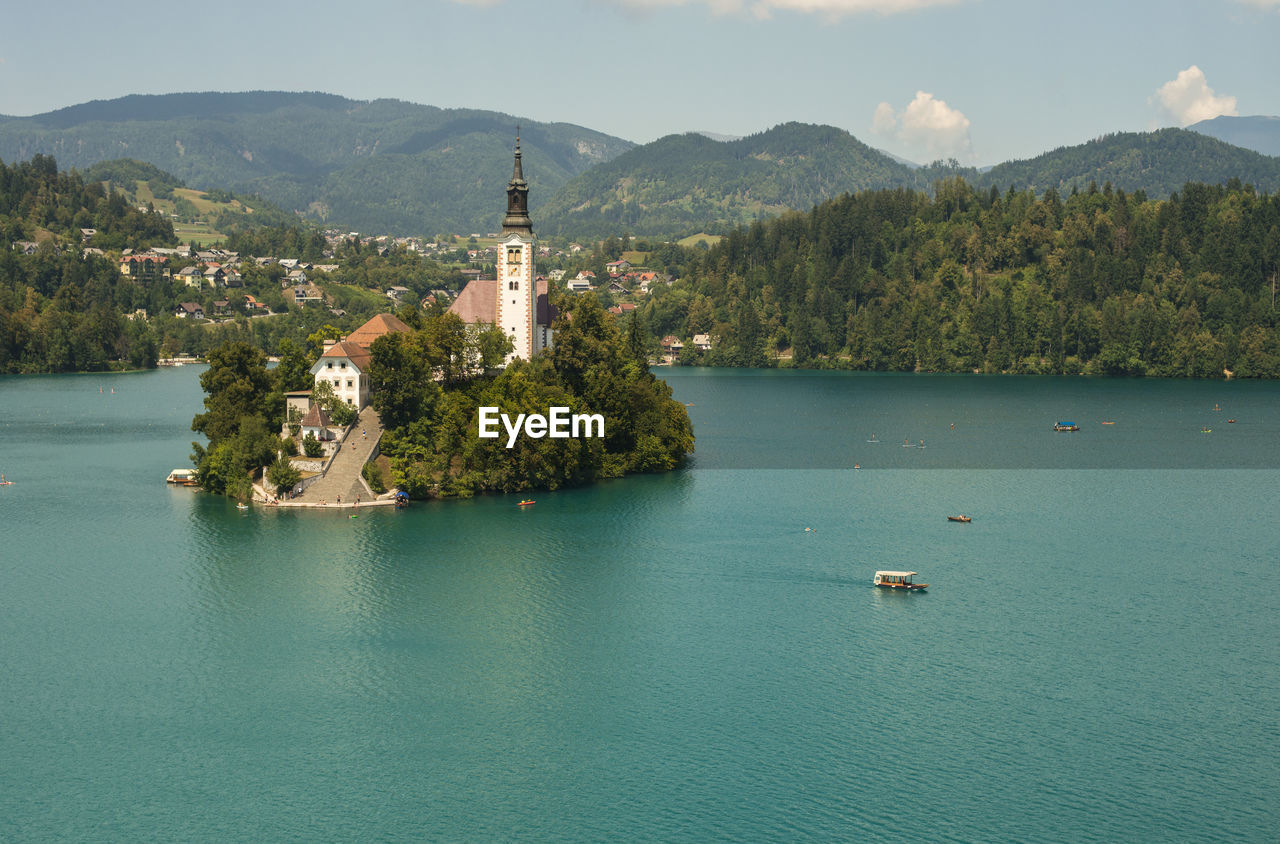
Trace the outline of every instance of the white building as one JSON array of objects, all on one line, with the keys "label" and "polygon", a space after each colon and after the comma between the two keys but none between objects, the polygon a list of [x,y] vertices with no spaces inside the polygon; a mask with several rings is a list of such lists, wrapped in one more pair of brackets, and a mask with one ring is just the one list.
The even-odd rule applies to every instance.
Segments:
[{"label": "white building", "polygon": [[370,390],[369,379],[370,347],[377,338],[389,332],[410,332],[411,328],[391,314],[378,314],[343,340],[326,343],[323,353],[311,369],[315,382],[328,381],[340,399],[360,410],[368,404]]}]

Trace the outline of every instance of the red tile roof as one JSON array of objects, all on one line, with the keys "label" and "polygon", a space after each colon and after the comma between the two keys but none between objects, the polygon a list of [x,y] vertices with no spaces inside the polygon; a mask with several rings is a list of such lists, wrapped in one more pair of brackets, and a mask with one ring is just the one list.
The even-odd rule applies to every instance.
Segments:
[{"label": "red tile roof", "polygon": [[497,279],[471,279],[449,308],[449,312],[458,315],[466,324],[479,322],[492,323],[496,322],[497,298]]},{"label": "red tile roof", "polygon": [[346,342],[368,349],[377,338],[392,332],[412,333],[412,329],[401,320],[389,313],[382,313],[375,316],[353,332],[346,338]]},{"label": "red tile roof", "polygon": [[331,422],[327,414],[319,403],[312,405],[310,409],[300,423],[302,427],[329,427]]},{"label": "red tile roof", "polygon": [[[497,303],[498,281],[491,279],[472,279],[466,286],[454,302],[450,305],[449,312],[454,313],[467,323],[495,323],[497,319]],[[536,324],[550,326],[558,313],[558,309],[551,305],[548,298],[548,283],[546,279],[538,279],[536,283]]]},{"label": "red tile roof", "polygon": [[363,347],[347,341],[342,341],[324,350],[320,359],[331,358],[347,358],[361,371],[367,371],[371,357],[369,351]]}]

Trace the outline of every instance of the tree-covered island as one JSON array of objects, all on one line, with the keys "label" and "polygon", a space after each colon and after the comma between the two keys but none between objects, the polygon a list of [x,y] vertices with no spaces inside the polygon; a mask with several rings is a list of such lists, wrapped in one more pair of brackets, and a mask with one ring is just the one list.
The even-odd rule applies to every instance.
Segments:
[{"label": "tree-covered island", "polygon": [[[695,444],[686,408],[671,397],[671,388],[648,370],[646,341],[635,319],[624,332],[592,295],[567,301],[555,324],[556,344],[528,361],[518,358],[502,367],[511,342],[493,326],[472,327],[451,313],[428,315],[411,306],[399,312],[409,330],[388,332],[369,346],[370,400],[385,429],[379,448],[391,463],[391,484],[415,498],[463,497],[486,492],[517,492],[575,486],[634,473],[659,472],[679,467]],[[225,344],[208,354],[209,369],[201,376],[206,411],[194,417],[192,428],[208,437],[208,444],[192,443],[199,485],[213,492],[249,499],[254,478],[262,478],[265,488],[284,495],[299,479],[291,467],[302,425],[286,418],[285,394],[312,386],[311,368],[320,356],[324,337],[316,336],[308,349],[288,343],[278,366],[269,370],[264,353],[241,341]],[[479,437],[479,407],[500,407],[507,414],[546,413],[550,407],[568,407],[574,413],[601,414],[605,420],[604,438],[519,438],[511,449],[504,441]],[[311,398],[332,413],[343,405],[313,389]]]}]

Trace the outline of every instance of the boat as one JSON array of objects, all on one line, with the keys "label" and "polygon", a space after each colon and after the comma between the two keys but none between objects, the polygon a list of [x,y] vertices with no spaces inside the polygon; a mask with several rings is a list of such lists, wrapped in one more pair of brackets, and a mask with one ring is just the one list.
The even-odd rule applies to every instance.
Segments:
[{"label": "boat", "polygon": [[1053,429],[1055,431],[1065,431],[1072,432],[1079,431],[1079,426],[1072,422],[1063,422],[1059,421],[1054,424]]},{"label": "boat", "polygon": [[955,522],[968,523],[972,521],[971,517],[963,515],[954,515],[947,517],[948,521]]},{"label": "boat", "polygon": [[1207,434],[1212,433],[1212,428],[1206,427],[1202,427],[1201,432],[1203,434]]},{"label": "boat", "polygon": [[1233,424],[1237,421],[1233,418],[1231,418],[1227,420],[1228,424]]},{"label": "boat", "polygon": [[189,486],[194,486],[198,484],[196,477],[196,472],[192,469],[178,468],[171,471],[166,479],[167,483]]},{"label": "boat", "polygon": [[915,583],[913,579],[917,573],[912,571],[876,571],[873,585],[883,588],[905,591],[922,591],[927,588],[928,584]]},{"label": "boat", "polygon": [[535,504],[537,502],[534,500],[523,500],[519,502],[518,501],[517,506],[527,506]]},{"label": "boat", "polygon": [[1114,421],[1104,421],[1100,424],[1105,425],[1115,425]]},{"label": "boat", "polygon": [[409,495],[403,491],[398,491],[395,495],[394,499],[396,509],[405,509],[409,504]]},{"label": "boat", "polygon": [[248,505],[242,502],[238,502],[236,506],[238,510],[245,511],[249,509]]},{"label": "boat", "polygon": [[11,485],[15,482],[5,480],[4,475],[0,473],[0,485]]}]

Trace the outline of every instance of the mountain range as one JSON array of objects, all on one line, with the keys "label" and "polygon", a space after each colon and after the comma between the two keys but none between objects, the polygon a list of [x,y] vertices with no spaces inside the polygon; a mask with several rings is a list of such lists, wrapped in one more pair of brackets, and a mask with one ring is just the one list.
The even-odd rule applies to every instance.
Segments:
[{"label": "mountain range", "polygon": [[929,189],[937,179],[959,175],[978,187],[1071,191],[1094,182],[1162,198],[1189,181],[1224,183],[1234,178],[1268,192],[1280,188],[1280,117],[1220,117],[1183,129],[1115,134],[982,170],[938,163],[921,168],[866,145],[841,128],[789,122],[744,138],[720,139],[697,133],[667,136],[641,146],[582,126],[531,121],[492,111],[435,108],[396,100],[356,101],[325,93],[258,92],[134,95],[82,104],[31,117],[0,117],[0,161],[25,160],[38,153],[55,156],[60,167],[84,169],[106,160],[129,158],[153,164],[194,188],[253,193],[287,210],[335,227],[371,232],[424,235],[492,231],[500,217],[518,124],[534,220],[540,233],[585,239],[620,233],[663,236],[698,231],[720,231],[790,209],[804,210],[843,193],[875,188]]},{"label": "mountain range", "polygon": [[527,159],[538,163],[525,171],[534,195],[547,197],[569,178],[632,147],[630,142],[570,124],[527,121],[492,111],[437,108],[393,100],[357,101],[322,93],[251,92],[139,95],[88,103],[30,117],[0,117],[0,160],[25,160],[40,152],[55,157],[60,167],[86,168],[103,160],[131,158],[158,166],[193,187],[257,194],[283,208],[345,228],[401,234],[485,231],[501,215],[503,191],[512,171],[512,153],[518,126]]}]

